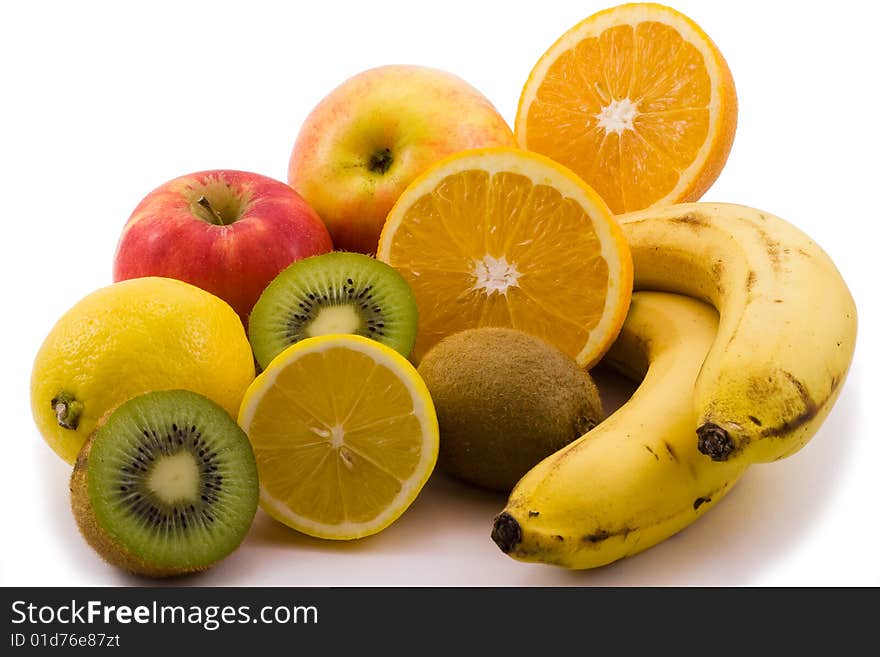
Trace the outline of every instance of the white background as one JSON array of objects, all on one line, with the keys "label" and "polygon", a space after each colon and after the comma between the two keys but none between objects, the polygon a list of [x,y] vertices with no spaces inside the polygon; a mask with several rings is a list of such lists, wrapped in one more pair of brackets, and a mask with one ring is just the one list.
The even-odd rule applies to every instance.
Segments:
[{"label": "white background", "polygon": [[[273,3],[227,2],[4,2],[0,11],[0,175],[2,217],[4,326],[2,345],[2,516],[1,585],[86,585],[149,584],[105,565],[79,536],[68,506],[68,467],[43,443],[30,416],[28,390],[32,358],[56,319],[84,295],[111,282],[111,261],[120,229],[137,202],[156,185],[183,173],[215,167],[251,170],[284,180],[289,153],[303,118],[321,97],[349,76],[372,66],[393,63],[427,64],[454,72],[481,90],[512,124],[521,87],[537,58],[566,29],[607,4],[598,1]],[[806,231],[833,257],[852,290],[860,312],[860,334],[851,374],[829,419],[807,447],[786,461],[751,468],[731,494],[694,526],[649,551],[601,570],[578,572],[516,562],[503,555],[489,538],[492,517],[503,507],[504,497],[467,488],[436,473],[414,505],[388,530],[359,542],[335,543],[304,537],[260,514],[241,549],[204,575],[173,582],[186,585],[578,585],[753,585],[880,585],[877,469],[880,458],[877,424],[869,425],[870,366],[877,367],[877,340],[878,112],[878,41],[868,2],[706,2],[678,0],[673,5],[691,16],[712,36],[730,63],[739,95],[739,127],[728,165],[704,199],[748,204],[785,217]]]}]

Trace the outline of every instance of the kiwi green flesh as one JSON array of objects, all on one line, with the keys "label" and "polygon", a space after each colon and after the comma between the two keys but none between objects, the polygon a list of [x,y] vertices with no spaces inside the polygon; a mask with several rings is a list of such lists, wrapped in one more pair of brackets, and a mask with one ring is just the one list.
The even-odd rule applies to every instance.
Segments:
[{"label": "kiwi green flesh", "polygon": [[[259,493],[255,459],[246,435],[225,410],[205,397],[187,390],[151,392],[128,401],[108,416],[88,440],[77,461],[71,482],[72,506],[85,538],[107,561],[132,572],[153,576],[164,576],[203,570],[231,553],[243,540],[255,515]],[[197,477],[181,487],[174,474]],[[181,462],[193,464],[182,469],[172,464]],[[156,476],[164,468],[166,476]]]},{"label": "kiwi green flesh", "polygon": [[300,260],[287,267],[264,290],[250,315],[248,333],[258,363],[264,370],[274,357],[290,345],[306,338],[328,333],[354,333],[383,343],[408,357],[415,342],[417,327],[417,309],[414,295],[406,280],[390,266],[367,255],[345,252],[333,252]]}]

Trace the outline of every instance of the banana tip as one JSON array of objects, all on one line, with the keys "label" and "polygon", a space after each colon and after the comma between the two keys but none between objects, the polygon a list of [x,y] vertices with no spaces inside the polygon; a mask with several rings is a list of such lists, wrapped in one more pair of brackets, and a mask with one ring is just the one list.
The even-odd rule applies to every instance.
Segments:
[{"label": "banana tip", "polygon": [[715,461],[726,461],[734,449],[734,444],[728,432],[721,427],[708,421],[697,429],[698,439],[698,450],[703,454],[708,456]]},{"label": "banana tip", "polygon": [[522,541],[522,531],[518,522],[513,516],[506,512],[503,512],[495,518],[491,535],[493,540],[504,553],[509,553]]}]

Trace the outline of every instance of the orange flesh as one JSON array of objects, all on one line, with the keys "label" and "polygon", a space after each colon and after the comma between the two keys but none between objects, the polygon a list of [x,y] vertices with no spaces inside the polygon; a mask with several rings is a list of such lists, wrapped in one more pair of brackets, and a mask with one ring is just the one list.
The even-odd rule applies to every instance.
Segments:
[{"label": "orange flesh", "polygon": [[575,357],[602,316],[605,307],[610,273],[590,218],[579,204],[562,196],[558,190],[546,185],[535,185],[528,177],[510,172],[490,173],[480,170],[465,170],[446,177],[432,192],[417,200],[406,212],[391,244],[390,260],[412,286],[419,304],[420,328],[414,353],[416,361],[443,337],[455,331],[476,326],[513,326],[540,336]]},{"label": "orange flesh", "polygon": [[[644,208],[672,192],[684,170],[694,162],[709,133],[711,83],[703,56],[693,45],[683,40],[674,28],[658,22],[643,22],[636,25],[619,25],[603,31],[599,36],[585,39],[558,57],[548,70],[528,110],[526,121],[527,147],[549,156],[580,174],[602,197],[615,213]],[[603,123],[600,116],[625,100],[634,106],[629,122]]]}]

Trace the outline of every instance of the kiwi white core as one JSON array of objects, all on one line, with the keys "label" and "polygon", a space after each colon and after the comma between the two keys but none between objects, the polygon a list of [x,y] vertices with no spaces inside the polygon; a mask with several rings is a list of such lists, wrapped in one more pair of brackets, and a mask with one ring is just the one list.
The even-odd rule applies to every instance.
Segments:
[{"label": "kiwi white core", "polygon": [[604,128],[606,134],[615,133],[619,135],[626,130],[634,130],[634,121],[639,113],[636,104],[632,102],[629,98],[624,98],[620,100],[614,99],[606,106],[601,109],[600,113],[594,116],[598,122],[599,127]]},{"label": "kiwi white core", "polygon": [[361,326],[361,319],[354,307],[350,305],[336,305],[332,306],[326,306],[322,308],[312,322],[303,330],[307,337],[332,334],[344,334],[355,333]]},{"label": "kiwi white core", "polygon": [[483,291],[488,297],[495,293],[506,295],[509,287],[517,287],[520,274],[514,262],[509,264],[504,256],[496,258],[487,253],[482,260],[474,260],[473,269],[473,274],[475,281],[473,289]]},{"label": "kiwi white core", "polygon": [[198,463],[190,452],[182,450],[172,455],[163,456],[155,462],[147,479],[147,487],[162,501],[168,504],[198,499],[200,482]]}]

